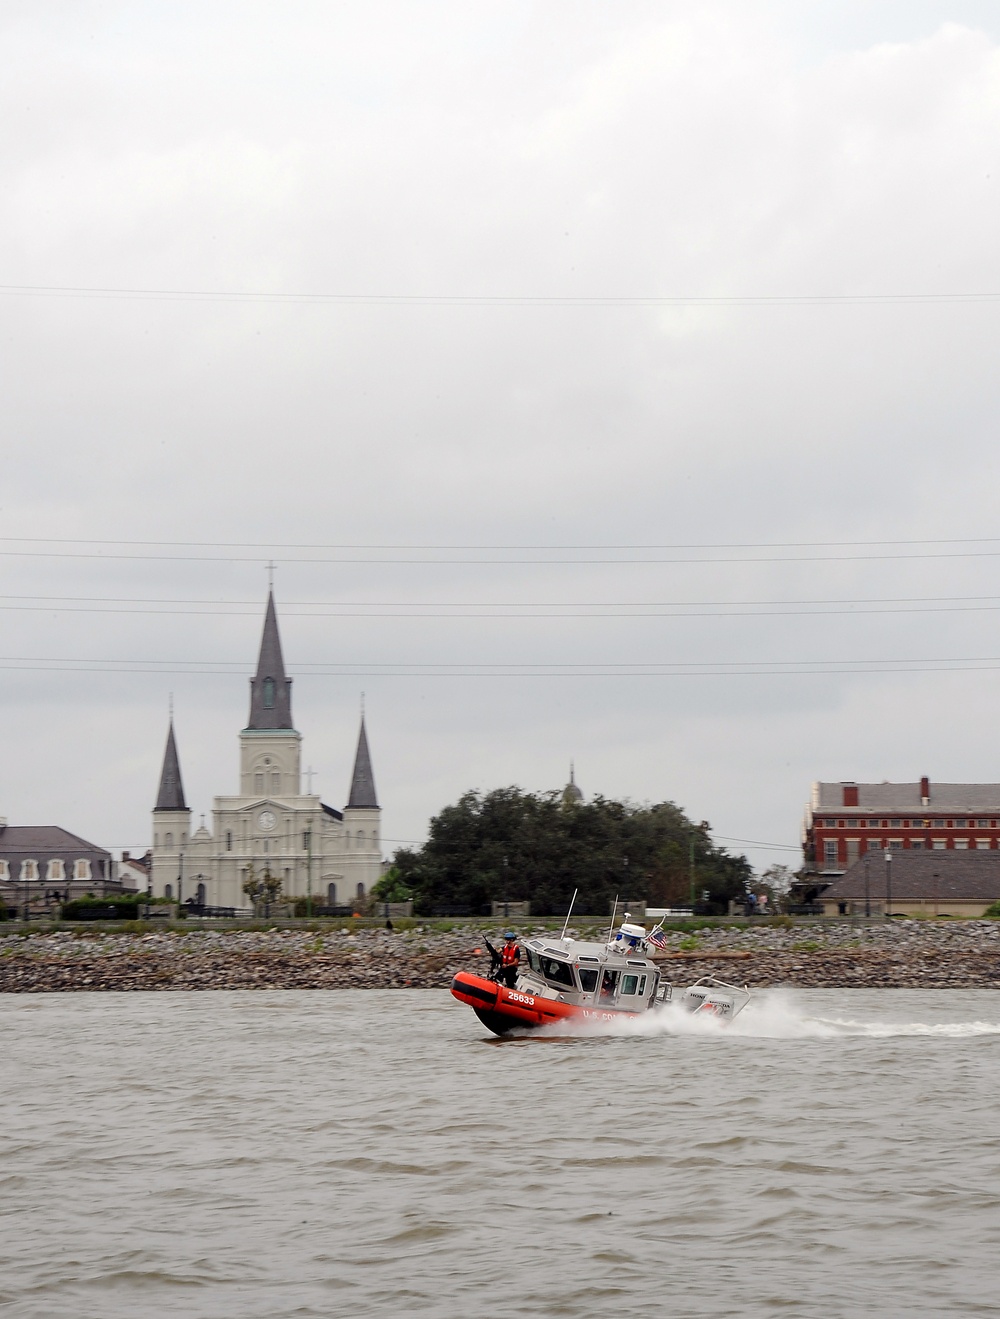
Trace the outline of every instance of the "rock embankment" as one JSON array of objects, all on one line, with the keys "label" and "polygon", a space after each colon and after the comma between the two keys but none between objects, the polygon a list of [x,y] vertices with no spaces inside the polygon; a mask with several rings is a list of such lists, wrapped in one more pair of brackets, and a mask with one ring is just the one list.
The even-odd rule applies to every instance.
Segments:
[{"label": "rock embankment", "polygon": [[[86,931],[0,934],[0,992],[118,991],[239,989],[446,988],[457,969],[484,970],[489,966],[481,932],[459,928],[447,933],[418,928],[406,931],[204,930],[126,934]],[[666,977],[680,984],[707,973],[754,986],[947,988],[1000,987],[1000,922],[899,921],[865,928],[847,922],[793,927],[727,927],[690,934],[670,933],[668,946],[660,956]]]}]

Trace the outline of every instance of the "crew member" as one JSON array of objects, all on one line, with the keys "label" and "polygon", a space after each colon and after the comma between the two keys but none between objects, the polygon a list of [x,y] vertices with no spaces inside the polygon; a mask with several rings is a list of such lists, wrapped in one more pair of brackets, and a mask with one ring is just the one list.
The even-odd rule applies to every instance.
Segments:
[{"label": "crew member", "polygon": [[501,979],[508,989],[515,989],[520,960],[520,950],[515,933],[511,931],[506,931],[504,937],[505,942],[501,951]]}]

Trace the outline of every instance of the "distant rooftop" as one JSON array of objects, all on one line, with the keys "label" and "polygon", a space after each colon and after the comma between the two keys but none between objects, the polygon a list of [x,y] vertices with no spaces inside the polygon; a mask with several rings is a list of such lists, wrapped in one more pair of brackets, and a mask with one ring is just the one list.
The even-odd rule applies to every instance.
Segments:
[{"label": "distant rooftop", "polygon": [[[813,786],[811,805],[813,814],[835,814],[844,810],[869,811],[902,815],[932,812],[936,814],[959,814],[1000,813],[1000,783],[945,783],[920,780],[907,783],[888,783],[816,782]],[[849,802],[845,789],[856,790],[856,802]],[[928,802],[924,805],[922,789],[926,785]]]}]

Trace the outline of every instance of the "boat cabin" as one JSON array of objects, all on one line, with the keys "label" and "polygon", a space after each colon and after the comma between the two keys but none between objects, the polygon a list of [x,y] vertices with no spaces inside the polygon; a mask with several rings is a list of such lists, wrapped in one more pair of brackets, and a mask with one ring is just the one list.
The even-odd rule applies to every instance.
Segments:
[{"label": "boat cabin", "polygon": [[539,938],[530,940],[524,945],[526,956],[522,961],[517,983],[518,991],[587,1007],[634,1012],[645,1011],[656,997],[660,976],[655,964],[643,956],[629,956],[598,944],[579,943],[571,939],[547,940]]}]

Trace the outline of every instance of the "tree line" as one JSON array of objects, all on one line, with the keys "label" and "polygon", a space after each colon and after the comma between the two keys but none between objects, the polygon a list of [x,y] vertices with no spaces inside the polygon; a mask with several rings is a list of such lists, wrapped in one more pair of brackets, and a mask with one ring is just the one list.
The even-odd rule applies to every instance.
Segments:
[{"label": "tree line", "polygon": [[644,899],[652,906],[686,906],[693,898],[701,911],[726,912],[730,899],[744,899],[753,873],[748,861],[712,844],[708,822],[694,823],[672,802],[639,805],[598,796],[587,802],[570,802],[558,791],[531,793],[510,786],[485,793],[470,791],[431,820],[428,841],[423,847],[397,849],[392,867],[375,888],[374,895],[380,901],[413,900],[416,914],[430,915],[439,907],[485,908],[489,903],[530,901],[533,915],[564,913],[575,889],[579,889],[576,911],[588,914],[606,914],[615,898]]}]

